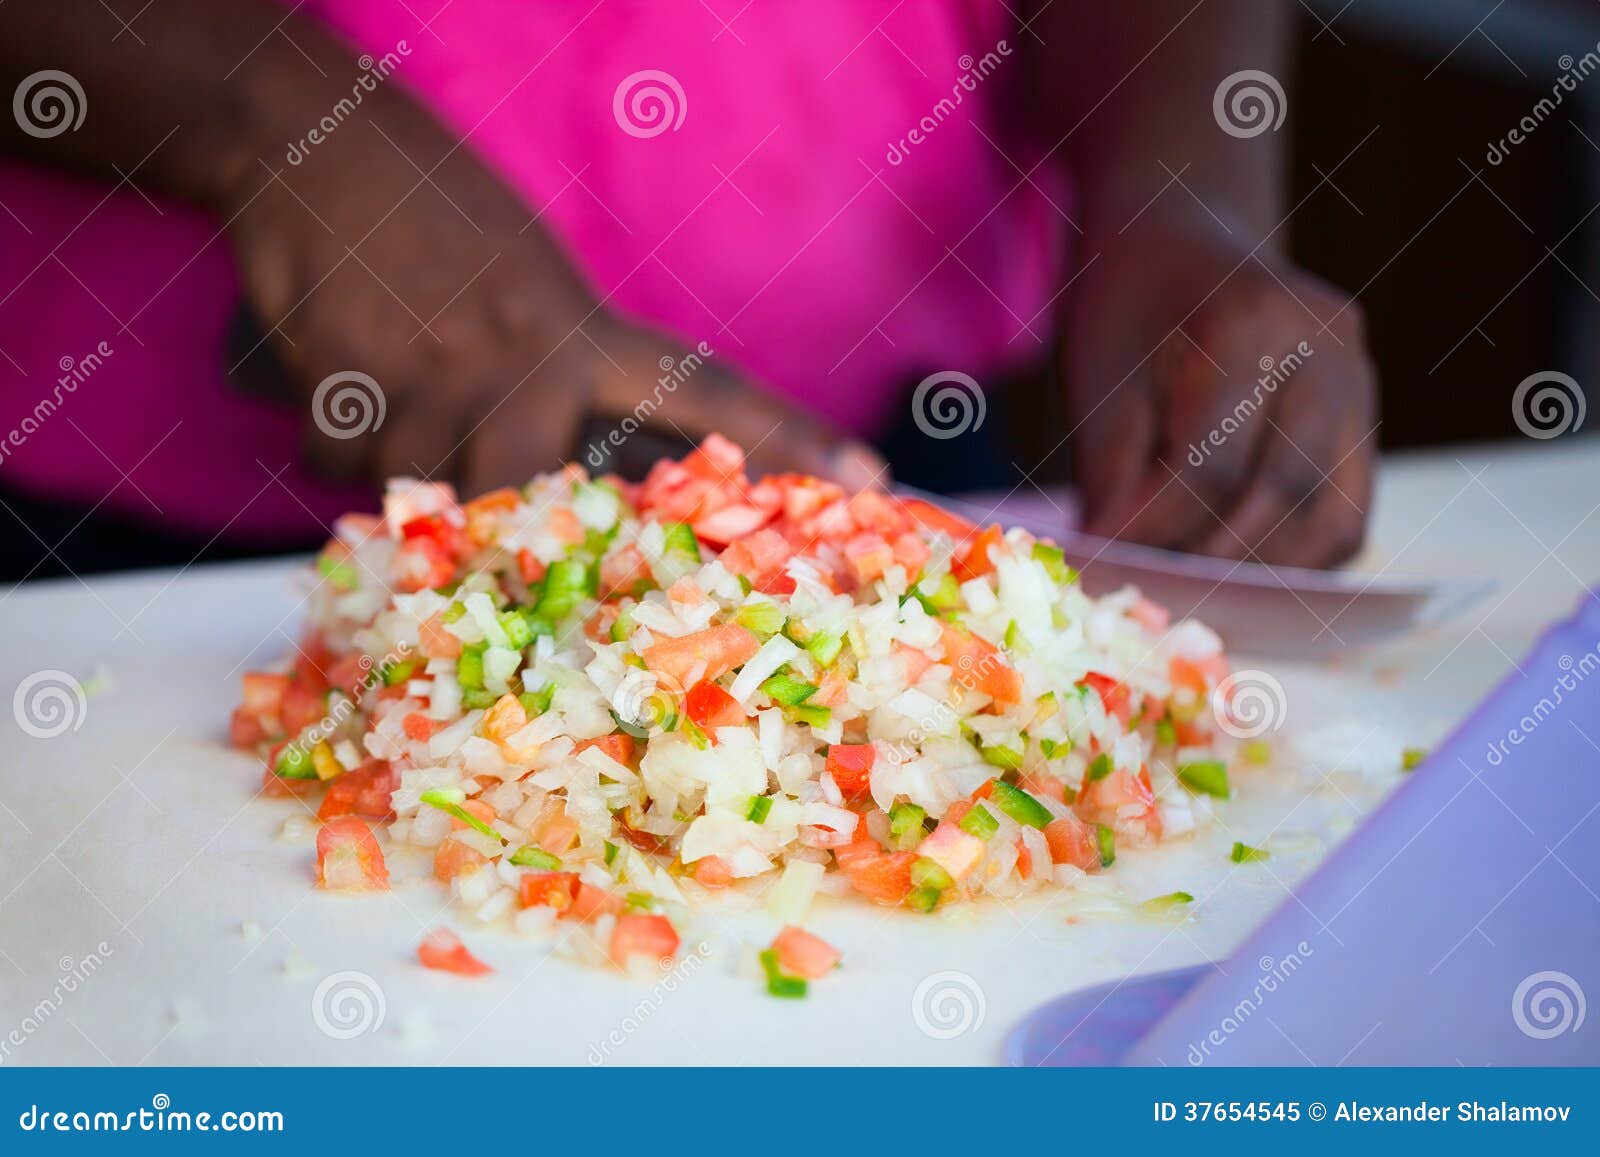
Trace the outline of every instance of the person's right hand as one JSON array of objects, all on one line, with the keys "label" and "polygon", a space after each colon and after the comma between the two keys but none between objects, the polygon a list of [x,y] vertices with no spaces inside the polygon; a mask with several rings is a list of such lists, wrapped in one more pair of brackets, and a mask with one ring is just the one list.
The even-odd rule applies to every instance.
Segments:
[{"label": "person's right hand", "polygon": [[[247,301],[267,328],[305,406],[306,455],[318,469],[339,476],[421,475],[458,482],[468,494],[523,481],[575,454],[575,435],[585,414],[622,419],[646,401],[650,425],[696,439],[716,429],[752,451],[753,470],[795,469],[863,485],[881,465],[873,451],[836,435],[710,360],[668,390],[657,385],[665,370],[691,352],[679,342],[622,319],[594,296],[528,208],[488,168],[390,81],[291,166],[280,142],[258,142],[259,162],[233,181],[219,206],[239,264]],[[360,413],[328,414],[339,390],[324,391],[320,426],[309,405],[324,379],[353,371],[373,377],[383,392],[383,424],[356,437],[338,437]],[[274,118],[293,140],[296,123],[308,129],[327,113],[308,96]]]}]

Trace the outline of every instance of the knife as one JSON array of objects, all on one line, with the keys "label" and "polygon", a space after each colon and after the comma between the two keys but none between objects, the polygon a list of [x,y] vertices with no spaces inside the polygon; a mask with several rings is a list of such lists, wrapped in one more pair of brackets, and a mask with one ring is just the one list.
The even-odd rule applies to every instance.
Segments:
[{"label": "knife", "polygon": [[1080,571],[1085,590],[1097,596],[1130,584],[1171,611],[1175,619],[1196,616],[1219,633],[1232,651],[1271,658],[1307,659],[1381,641],[1446,621],[1484,598],[1495,585],[1490,579],[1435,580],[1345,571],[1325,571],[1224,560],[1098,537],[1048,524],[1029,512],[1017,511],[1009,499],[990,504],[895,484],[893,493],[930,502],[979,525],[997,522],[1019,526],[1060,546],[1067,561]]}]

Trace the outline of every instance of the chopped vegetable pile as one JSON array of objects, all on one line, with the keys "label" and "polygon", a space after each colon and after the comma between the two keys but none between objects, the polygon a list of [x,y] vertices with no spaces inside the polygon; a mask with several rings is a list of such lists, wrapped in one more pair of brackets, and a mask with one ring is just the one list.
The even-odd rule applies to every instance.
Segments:
[{"label": "chopped vegetable pile", "polygon": [[[1229,793],[1232,742],[1220,728],[1218,686],[1229,672],[1218,637],[1197,621],[1176,622],[1131,588],[1097,599],[1085,595],[1059,549],[1018,530],[977,527],[929,504],[792,474],[748,481],[742,451],[715,434],[682,461],[660,461],[641,484],[590,478],[577,466],[460,504],[446,485],[393,481],[381,517],[347,515],[317,561],[309,630],[290,671],[247,673],[231,739],[265,757],[270,791],[319,792],[318,884],[343,891],[389,887],[384,847],[430,848],[435,876],[481,921],[547,931],[555,920],[588,922],[614,962],[671,959],[697,897],[750,880],[785,929],[760,958],[772,994],[797,997],[838,963],[838,952],[800,926],[819,890],[926,913],[976,898],[1067,887],[1131,850],[1195,829]],[[430,966],[472,974],[484,968],[452,938],[433,938],[420,951]]]}]

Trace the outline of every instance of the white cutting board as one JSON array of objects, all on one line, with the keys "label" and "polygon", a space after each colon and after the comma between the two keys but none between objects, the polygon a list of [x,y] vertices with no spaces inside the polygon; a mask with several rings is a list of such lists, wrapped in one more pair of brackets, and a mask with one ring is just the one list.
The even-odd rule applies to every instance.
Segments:
[{"label": "white cutting board", "polygon": [[[1317,668],[1277,665],[1289,708],[1272,768],[1242,774],[1214,829],[1148,853],[1128,853],[1105,877],[1131,901],[1182,889],[1198,897],[1189,918],[1177,924],[1095,917],[1078,901],[1049,900],[925,918],[841,901],[820,901],[809,926],[844,950],[844,966],[797,1003],[770,999],[749,969],[749,950],[776,930],[760,911],[732,897],[686,933],[686,949],[704,940],[710,950],[655,983],[555,958],[546,945],[472,925],[427,881],[376,898],[323,895],[311,887],[312,845],[278,838],[298,803],[254,798],[260,768],[222,743],[240,672],[288,651],[301,617],[285,565],[249,564],[35,585],[0,595],[0,689],[6,697],[36,671],[58,669],[98,684],[73,730],[35,739],[0,705],[0,1064],[471,1064],[995,1063],[1003,1036],[1033,1006],[1074,987],[1223,957],[1397,780],[1401,747],[1435,742],[1528,643],[1535,625],[1569,608],[1581,575],[1600,575],[1600,539],[1583,496],[1600,490],[1594,457],[1542,446],[1529,453],[1461,464],[1448,459],[1415,459],[1386,473],[1374,560],[1414,573],[1499,574],[1511,597],[1421,638]],[[422,970],[413,955],[424,930],[448,922],[497,972],[471,981]],[[1235,866],[1226,857],[1234,838],[1274,850],[1268,864]]]}]

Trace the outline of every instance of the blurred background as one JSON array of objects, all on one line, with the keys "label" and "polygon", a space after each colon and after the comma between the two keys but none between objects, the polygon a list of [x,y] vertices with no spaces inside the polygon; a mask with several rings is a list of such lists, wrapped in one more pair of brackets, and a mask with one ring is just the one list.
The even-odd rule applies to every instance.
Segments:
[{"label": "blurred background", "polygon": [[[1522,437],[1512,418],[1510,391],[1534,371],[1555,370],[1574,376],[1593,402],[1600,337],[1595,318],[1600,307],[1600,85],[1576,79],[1586,53],[1600,53],[1600,3],[1574,0],[1297,0],[1292,114],[1284,127],[1292,136],[1291,252],[1300,263],[1357,296],[1365,306],[1371,346],[1382,379],[1381,444],[1387,450]],[[1024,445],[1041,445],[1046,427],[1018,417],[1014,408],[1013,433]],[[1028,393],[1046,406],[1056,395],[1042,383],[1029,383]],[[1507,135],[1531,117],[1537,126],[1506,150]],[[1566,73],[1575,78],[1574,91],[1551,95]]]},{"label": "blurred background", "polygon": [[[1294,75],[1285,132],[1291,137],[1290,251],[1298,262],[1360,299],[1382,385],[1380,443],[1385,452],[1524,437],[1513,420],[1512,391],[1534,372],[1564,372],[1593,394],[1600,342],[1600,86],[1600,3],[1586,0],[1284,0],[1294,17]],[[96,515],[94,549],[72,536],[86,515],[10,489],[0,466],[0,525],[11,545],[1,581],[258,554],[262,547],[232,545],[228,537],[167,535],[159,553],[146,549],[151,525]],[[993,419],[985,429],[1001,473],[967,470],[905,422],[881,446],[902,479],[940,490],[1006,483],[1006,463],[1046,461],[1035,482],[1065,482],[1068,462],[1052,450],[1067,424],[1052,369],[1044,366],[989,391]],[[221,350],[245,390],[251,375],[270,371],[262,355],[242,361]],[[640,438],[629,449],[637,460],[681,448]],[[314,540],[273,542],[274,550],[305,550]]]}]

